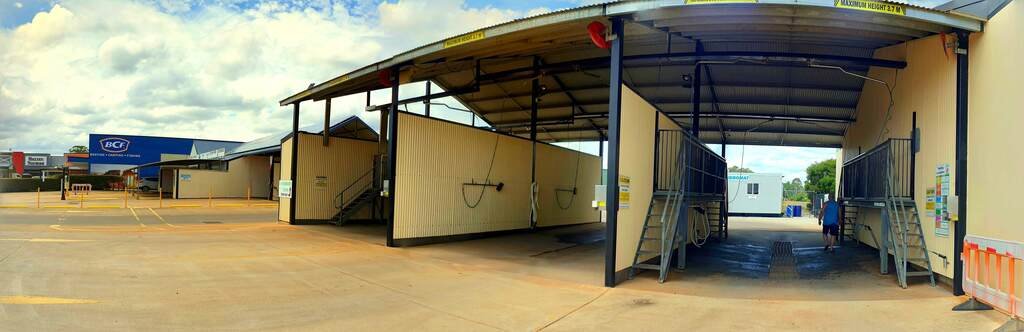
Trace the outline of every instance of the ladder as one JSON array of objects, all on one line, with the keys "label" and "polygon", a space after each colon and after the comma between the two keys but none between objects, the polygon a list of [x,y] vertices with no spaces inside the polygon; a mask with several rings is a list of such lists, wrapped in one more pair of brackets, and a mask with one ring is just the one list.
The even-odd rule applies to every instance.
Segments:
[{"label": "ladder", "polygon": [[710,231],[713,237],[715,237],[719,240],[725,240],[728,236],[728,231],[727,218],[723,210],[724,202],[711,202],[707,204],[705,212],[710,216],[713,216],[716,220],[710,223],[711,228]]},{"label": "ladder", "polygon": [[[678,239],[678,219],[680,211],[685,211],[682,205],[683,201],[683,193],[676,191],[661,191],[654,193],[650,203],[632,265],[628,275],[630,279],[636,275],[637,271],[642,269],[659,271],[659,283],[663,283],[667,278],[673,250],[679,245],[686,245]],[[651,257],[658,254],[656,264],[648,263],[641,261],[641,257]]]},{"label": "ladder", "polygon": [[847,240],[851,241],[855,244],[859,244],[859,225],[857,221],[859,210],[858,206],[843,204],[842,229],[841,240]]},{"label": "ladder", "polygon": [[[889,173],[886,189],[886,199],[885,206],[890,220],[889,231],[890,242],[895,260],[898,281],[901,288],[908,288],[907,277],[929,277],[932,286],[936,285],[928,251],[916,203],[912,198],[897,197],[892,194],[894,190],[893,179]],[[924,268],[924,270],[910,271],[911,263],[916,263]]]}]

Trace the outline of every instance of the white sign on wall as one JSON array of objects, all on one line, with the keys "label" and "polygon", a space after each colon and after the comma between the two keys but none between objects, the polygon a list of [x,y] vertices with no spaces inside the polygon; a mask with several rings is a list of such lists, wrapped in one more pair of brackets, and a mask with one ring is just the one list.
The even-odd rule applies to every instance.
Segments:
[{"label": "white sign on wall", "polygon": [[36,167],[43,166],[47,166],[47,157],[45,156],[26,156],[25,162],[25,166],[32,166]]},{"label": "white sign on wall", "polygon": [[278,194],[279,198],[292,198],[292,180],[283,180],[283,179],[279,181],[278,190]]}]

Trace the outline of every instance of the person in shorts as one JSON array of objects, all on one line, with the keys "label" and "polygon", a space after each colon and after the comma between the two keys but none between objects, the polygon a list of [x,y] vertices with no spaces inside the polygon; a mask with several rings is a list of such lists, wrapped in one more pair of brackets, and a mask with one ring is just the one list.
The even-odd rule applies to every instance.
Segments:
[{"label": "person in shorts", "polygon": [[838,240],[840,227],[839,226],[839,206],[832,195],[829,195],[828,201],[823,204],[821,211],[818,216],[818,224],[822,226],[822,232],[823,240],[825,244],[824,249],[826,251],[834,252],[834,247]]}]

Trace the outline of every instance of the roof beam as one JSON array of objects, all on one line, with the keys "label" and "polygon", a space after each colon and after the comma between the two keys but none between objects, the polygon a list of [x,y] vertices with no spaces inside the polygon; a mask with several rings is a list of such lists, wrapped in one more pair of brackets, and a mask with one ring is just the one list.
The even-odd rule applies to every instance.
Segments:
[{"label": "roof beam", "polygon": [[[782,103],[766,101],[748,100],[719,100],[720,103],[725,104],[757,105],[778,106],[816,107],[856,109],[856,104],[848,105],[838,105],[827,103]],[[690,98],[662,98],[660,99],[653,99],[649,101],[655,105],[676,104],[691,104]],[[530,109],[516,108],[507,108],[488,111],[483,111],[479,114],[483,116],[488,116],[498,114],[510,113],[527,111]],[[542,105],[539,111],[570,108],[577,105],[560,103],[562,104]],[[606,103],[598,102],[582,104],[579,106],[597,106],[606,105]],[[702,111],[705,105],[709,105],[712,103],[702,103]]]},{"label": "roof beam", "polygon": [[[814,92],[861,92],[861,88],[843,87],[836,86],[826,87],[818,87],[811,85],[802,85],[787,86],[780,84],[747,84],[738,83],[734,84],[716,84],[715,86],[722,89],[745,88],[761,89],[770,88],[777,88],[782,89],[789,88]],[[677,88],[684,89],[684,84],[691,84],[681,80],[673,80],[673,81],[662,83],[644,83],[636,84],[633,88],[640,89],[671,88]],[[602,91],[607,90],[608,86],[606,85],[591,85],[574,88],[564,89],[564,84],[562,89],[545,91],[547,94],[558,93],[593,91]],[[506,96],[484,96],[473,98],[464,98],[465,102],[472,103],[498,101],[506,99]],[[508,98],[530,98],[530,93],[520,93],[510,94]]]},{"label": "roof beam", "polygon": [[[803,122],[813,122],[836,123],[846,124],[855,122],[856,119],[831,117],[807,116],[800,116],[786,115],[782,116],[767,114],[745,113],[701,113],[699,117],[704,118],[735,119],[760,120],[783,120]],[[693,113],[665,113],[672,118],[689,118],[693,117]]]}]

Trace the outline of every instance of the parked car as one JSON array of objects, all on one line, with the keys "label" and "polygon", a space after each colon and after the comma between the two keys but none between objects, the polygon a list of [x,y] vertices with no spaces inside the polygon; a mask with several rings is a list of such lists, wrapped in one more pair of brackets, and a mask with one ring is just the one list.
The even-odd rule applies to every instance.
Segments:
[{"label": "parked car", "polygon": [[143,192],[147,192],[159,188],[159,177],[146,177],[140,179],[138,185],[138,189]]}]

